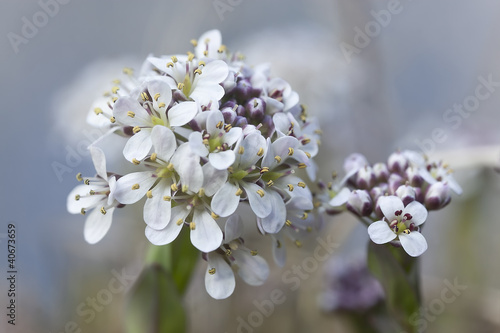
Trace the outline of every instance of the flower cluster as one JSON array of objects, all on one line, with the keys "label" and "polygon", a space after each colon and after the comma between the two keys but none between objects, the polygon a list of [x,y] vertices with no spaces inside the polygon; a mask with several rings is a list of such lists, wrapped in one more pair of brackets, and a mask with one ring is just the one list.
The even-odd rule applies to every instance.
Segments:
[{"label": "flower cluster", "polygon": [[[137,76],[129,67],[124,69],[125,79],[113,81],[114,85],[91,108],[87,120],[92,125],[107,130],[106,135],[127,137],[122,154],[133,171],[120,175],[107,172],[104,154],[94,143],[90,149],[97,173],[93,178],[76,177],[85,183],[76,187],[69,196],[67,205],[70,212],[88,214],[85,226],[85,239],[91,243],[98,242],[108,231],[115,208],[136,203],[145,197],[143,216],[146,226],[145,235],[153,245],[163,245],[173,242],[181,232],[189,232],[192,243],[208,262],[206,281],[207,292],[214,298],[225,298],[232,294],[235,285],[233,269],[250,285],[262,284],[269,273],[267,263],[256,252],[245,247],[243,237],[243,224],[237,215],[239,207],[248,204],[256,217],[256,223],[261,233],[272,235],[279,250],[275,251],[278,264],[285,262],[280,239],[286,230],[305,230],[313,226],[307,212],[313,208],[312,195],[299,170],[305,169],[307,176],[314,181],[316,168],[312,158],[317,154],[320,131],[317,121],[309,116],[289,84],[281,78],[271,78],[268,64],[250,67],[239,53],[231,54],[221,42],[220,32],[213,29],[192,42],[195,50],[186,54],[147,58]],[[220,227],[225,219],[225,233]]]},{"label": "flower cluster", "polygon": [[372,241],[378,244],[389,243],[402,247],[410,256],[417,257],[427,250],[427,242],[420,232],[430,210],[441,209],[451,201],[451,190],[460,195],[462,190],[452,176],[452,172],[446,164],[427,161],[425,156],[413,151],[404,151],[391,154],[386,163],[369,164],[364,156],[357,154],[353,154],[346,159],[344,165],[346,176],[336,184],[331,183],[327,184],[320,183],[321,192],[318,196],[320,203],[319,211],[328,214],[333,214],[348,210],[356,215],[368,224],[368,232]]}]

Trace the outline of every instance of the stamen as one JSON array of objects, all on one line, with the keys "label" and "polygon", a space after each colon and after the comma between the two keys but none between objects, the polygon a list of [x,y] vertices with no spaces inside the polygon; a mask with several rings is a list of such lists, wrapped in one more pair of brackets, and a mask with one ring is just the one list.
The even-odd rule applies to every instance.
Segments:
[{"label": "stamen", "polygon": [[78,201],[79,201],[81,197],[78,193],[76,196],[75,194],[75,200]]},{"label": "stamen", "polygon": [[117,93],[120,88],[117,86],[115,86],[111,88],[112,93],[117,94]]},{"label": "stamen", "polygon": [[198,69],[194,70],[194,74],[202,75],[200,74],[202,74],[202,72],[200,68],[196,68]]},{"label": "stamen", "polygon": [[266,184],[269,188],[270,187],[274,185],[274,181],[273,180],[269,180]]},{"label": "stamen", "polygon": [[301,248],[302,247],[302,243],[298,240],[297,241],[296,239],[295,244],[298,248]]},{"label": "stamen", "polygon": [[147,93],[146,92],[142,92],[141,95],[142,100],[144,101],[148,101],[149,99],[149,97]]},{"label": "stamen", "polygon": [[267,167],[262,167],[260,171],[261,174],[268,172],[269,172],[269,168]]},{"label": "stamen", "polygon": [[106,207],[101,207],[100,211],[104,216],[107,212],[106,209],[104,208]]},{"label": "stamen", "polygon": [[299,187],[304,188],[306,187],[306,184],[303,182],[299,182],[298,185]]},{"label": "stamen", "polygon": [[117,100],[118,98],[118,97],[114,97],[111,99],[114,104]]},{"label": "stamen", "polygon": [[101,108],[97,107],[95,108],[94,109],[94,113],[97,115],[104,113],[103,112]]},{"label": "stamen", "polygon": [[128,67],[124,67],[126,68],[123,68],[123,73],[130,76],[131,75],[133,75],[133,69]]},{"label": "stamen", "polygon": [[174,63],[173,62],[169,62],[166,64],[167,68],[170,68],[174,66]]},{"label": "stamen", "polygon": [[308,216],[308,213],[306,212],[304,212],[301,218],[302,220],[306,220]]},{"label": "stamen", "polygon": [[188,185],[187,184],[183,184],[181,190],[182,192],[186,193],[188,190]]},{"label": "stamen", "polygon": [[132,118],[136,117],[135,116],[135,113],[132,111],[128,111],[127,113],[127,117],[128,116]]},{"label": "stamen", "polygon": [[80,173],[79,172],[76,176],[77,181],[83,181],[82,174]]},{"label": "stamen", "polygon": [[294,186],[291,184],[287,184],[288,189],[291,193],[294,189]]},{"label": "stamen", "polygon": [[307,167],[308,166],[304,163],[299,163],[298,166],[299,169],[303,169]]},{"label": "stamen", "polygon": [[295,150],[291,147],[289,147],[288,150],[288,155],[291,156],[293,155],[294,151]]},{"label": "stamen", "polygon": [[147,191],[146,195],[148,199],[149,197],[149,199],[153,198],[152,190],[148,190],[150,191]]},{"label": "stamen", "polygon": [[402,214],[402,210],[399,210],[395,211],[395,216],[400,216]]},{"label": "stamen", "polygon": [[166,106],[166,104],[162,102],[161,101],[158,105],[159,108],[162,108]]},{"label": "stamen", "polygon": [[311,158],[311,154],[309,152],[305,152],[306,156],[309,158]]},{"label": "stamen", "polygon": [[192,61],[194,59],[195,55],[193,53],[189,52],[187,52],[188,56],[188,61]]},{"label": "stamen", "polygon": [[250,255],[254,256],[258,255],[258,251],[257,250],[253,250],[249,252],[252,254]]},{"label": "stamen", "polygon": [[155,101],[159,101],[158,100],[160,96],[160,93],[156,93],[154,96]]},{"label": "stamen", "polygon": [[178,60],[176,56],[172,56],[171,58],[172,62],[176,63]]},{"label": "stamen", "polygon": [[264,152],[264,150],[261,146],[261,149],[260,147],[257,153],[257,154],[260,158],[263,154]]},{"label": "stamen", "polygon": [[166,201],[171,201],[171,196],[163,196],[163,200]]},{"label": "stamen", "polygon": [[139,165],[140,163],[140,161],[135,158],[134,157],[132,161],[135,165]]},{"label": "stamen", "polygon": [[94,195],[97,193],[93,190],[90,190],[89,193],[92,197]]},{"label": "stamen", "polygon": [[278,155],[277,155],[273,158],[278,162],[276,163],[280,163],[282,160],[282,158]]},{"label": "stamen", "polygon": [[218,50],[218,53],[222,53],[226,50],[226,46],[225,45],[221,45]]},{"label": "stamen", "polygon": [[224,122],[220,121],[216,124],[216,128],[221,129],[222,129],[224,124],[222,123]]},{"label": "stamen", "polygon": [[211,217],[214,219],[218,219],[219,217],[219,215],[218,215],[213,212],[211,212]]},{"label": "stamen", "polygon": [[84,183],[87,185],[90,185],[90,180],[89,179],[85,179]]},{"label": "stamen", "polygon": [[241,188],[238,188],[238,189],[235,194],[236,196],[240,196],[243,192]]},{"label": "stamen", "polygon": [[278,239],[277,241],[277,248],[281,248],[282,245],[280,241]]},{"label": "stamen", "polygon": [[183,223],[183,219],[181,218],[177,220],[176,223],[178,226],[182,225]]},{"label": "stamen", "polygon": [[140,187],[141,186],[137,183],[135,184],[130,188],[133,190],[138,190]]},{"label": "stamen", "polygon": [[190,222],[189,224],[190,230],[195,230],[196,228],[196,223],[194,222]]},{"label": "stamen", "polygon": [[115,123],[116,121],[115,117],[111,117],[110,120],[111,123]]},{"label": "stamen", "polygon": [[150,160],[154,162],[155,160],[156,162],[157,157],[157,153],[152,153],[150,157]]},{"label": "stamen", "polygon": [[224,128],[225,132],[229,132],[232,127],[232,125],[228,124],[224,126]]},{"label": "stamen", "polygon": [[133,126],[133,133],[135,134],[141,131],[141,128],[139,126],[135,126],[134,128]]},{"label": "stamen", "polygon": [[205,195],[205,191],[204,188],[200,188],[199,192],[198,190],[198,195],[199,197],[203,197]]},{"label": "stamen", "polygon": [[195,47],[199,44],[198,43],[197,40],[193,39],[189,42]]},{"label": "stamen", "polygon": [[177,86],[178,90],[183,90],[184,89],[184,85],[181,81]]},{"label": "stamen", "polygon": [[210,275],[214,275],[216,273],[216,269],[214,268],[212,268],[208,270],[208,272]]},{"label": "stamen", "polygon": [[244,153],[244,147],[242,146],[240,146],[238,152],[240,155]]},{"label": "stamen", "polygon": [[231,256],[232,254],[232,253],[231,249],[226,249],[225,253],[227,257],[228,256]]},{"label": "stamen", "polygon": [[199,67],[204,66],[207,64],[203,61],[199,61],[198,65]]},{"label": "stamen", "polygon": [[305,139],[304,139],[300,142],[304,145],[305,145],[311,142],[311,139],[307,138]]},{"label": "stamen", "polygon": [[80,213],[83,215],[87,214],[86,213],[85,209],[83,208],[82,207]]},{"label": "stamen", "polygon": [[410,232],[410,229],[407,229],[403,230],[403,233],[408,234],[410,234],[411,230]]},{"label": "stamen", "polygon": [[203,52],[204,56],[208,56],[208,51],[206,50],[204,51]]},{"label": "stamen", "polygon": [[265,193],[262,189],[260,189],[256,191],[257,195],[258,193],[261,198],[264,197]]},{"label": "stamen", "polygon": [[176,191],[178,191],[178,186],[174,183],[170,186],[171,188],[171,190],[175,192]]},{"label": "stamen", "polygon": [[288,225],[288,227],[292,226],[292,222],[291,221],[287,219],[285,223],[287,227]]}]

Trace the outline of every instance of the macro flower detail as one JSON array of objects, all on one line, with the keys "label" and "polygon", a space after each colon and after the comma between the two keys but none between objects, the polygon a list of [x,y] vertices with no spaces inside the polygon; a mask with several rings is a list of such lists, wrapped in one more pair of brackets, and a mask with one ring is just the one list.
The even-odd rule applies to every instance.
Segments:
[{"label": "macro flower detail", "polygon": [[411,202],[405,207],[401,199],[395,196],[388,196],[386,197],[380,197],[378,204],[384,215],[384,219],[371,223],[368,228],[368,232],[371,239],[374,243],[380,244],[384,244],[397,239],[403,248],[410,256],[415,257],[419,256],[427,250],[427,243],[424,237],[419,231],[419,226],[426,221],[428,213],[425,207],[420,203],[416,201]]}]

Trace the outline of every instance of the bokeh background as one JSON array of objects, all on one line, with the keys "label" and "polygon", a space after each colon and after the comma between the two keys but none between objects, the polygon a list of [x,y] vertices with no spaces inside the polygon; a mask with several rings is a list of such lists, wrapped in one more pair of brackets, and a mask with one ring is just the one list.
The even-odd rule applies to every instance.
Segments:
[{"label": "bokeh background", "polygon": [[[126,65],[137,68],[148,54],[183,53],[191,48],[189,40],[212,28],[220,29],[226,46],[244,52],[248,63],[272,62],[273,75],[284,77],[301,96],[301,102],[320,118],[324,134],[319,157],[320,178],[327,180],[333,170],[341,170],[342,160],[351,152],[364,153],[371,162],[383,161],[394,149],[430,149],[433,156],[445,158],[454,169],[465,192],[444,211],[431,214],[424,231],[430,247],[422,258],[424,305],[431,305],[445,287],[444,281],[457,280],[468,288],[428,322],[429,332],[495,332],[500,331],[500,253],[497,203],[500,199],[500,175],[494,171],[500,156],[500,86],[494,87],[489,97],[461,118],[458,127],[444,118],[448,109],[474,95],[480,77],[500,83],[500,3],[493,0],[462,1],[442,0],[361,1],[235,0],[171,1],[61,0],[57,8],[44,6],[54,1],[3,1],[0,5],[0,74],[2,97],[0,142],[1,170],[0,231],[0,309],[7,307],[7,255],[5,239],[8,222],[17,227],[18,304],[16,326],[8,325],[4,313],[0,317],[3,332],[123,332],[123,293],[114,294],[109,303],[95,310],[92,319],[77,312],[88,299],[97,297],[119,271],[137,275],[148,246],[140,213],[132,209],[116,214],[110,233],[97,245],[87,245],[83,238],[84,218],[66,213],[66,194],[76,185],[75,173],[93,173],[90,158],[83,148],[91,135],[84,119],[93,99],[99,95]],[[286,291],[286,300],[253,332],[351,332],[351,328],[343,316],[321,311],[318,300],[328,281],[323,264],[293,291],[283,281],[283,274],[309,256],[317,244],[290,250],[286,268],[279,268],[271,261],[269,241],[259,244],[259,251],[268,258],[272,271],[269,281],[260,288],[246,286],[240,279],[231,299],[215,302],[204,292],[203,280],[204,265],[201,261],[185,301],[189,311],[191,332],[236,332],[241,318],[246,319],[256,308],[254,303],[267,299],[274,288]],[[347,215],[328,220],[323,235],[331,235],[340,246],[332,257],[363,257],[368,239],[364,226]],[[355,45],[356,31],[376,20],[374,14],[397,2],[399,11],[362,47],[348,57],[340,46]],[[429,143],[436,128],[443,129],[446,139]],[[42,23],[35,31],[24,26],[35,19]],[[120,148],[111,148],[107,154],[119,156]],[[44,7],[52,14],[43,16]]]}]

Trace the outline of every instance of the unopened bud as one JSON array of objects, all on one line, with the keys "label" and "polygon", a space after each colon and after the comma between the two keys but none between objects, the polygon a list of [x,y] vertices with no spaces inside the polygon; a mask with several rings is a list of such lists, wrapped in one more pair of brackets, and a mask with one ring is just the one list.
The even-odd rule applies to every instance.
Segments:
[{"label": "unopened bud", "polygon": [[368,216],[372,213],[373,207],[373,203],[370,196],[366,190],[354,190],[349,196],[346,206],[347,209],[356,214],[362,216]]},{"label": "unopened bud", "polygon": [[420,170],[416,167],[411,166],[406,169],[405,173],[409,183],[411,186],[418,187],[422,186],[424,180],[420,173]]},{"label": "unopened bud", "polygon": [[386,182],[388,179],[390,174],[388,170],[387,165],[384,163],[377,163],[373,165],[372,169],[377,181],[380,182]]},{"label": "unopened bud", "polygon": [[248,116],[252,119],[259,121],[264,117],[266,106],[266,104],[262,99],[258,98],[252,98],[245,104],[245,108]]},{"label": "unopened bud", "polygon": [[359,170],[361,168],[369,164],[365,157],[361,154],[357,153],[353,153],[345,159],[343,167],[344,167],[344,171],[346,172],[346,177],[349,177],[355,175]]},{"label": "unopened bud", "polygon": [[363,189],[368,189],[374,186],[376,179],[375,175],[371,167],[370,166],[367,166],[360,168],[357,174],[356,185],[358,188]]},{"label": "unopened bud", "polygon": [[397,173],[403,173],[406,169],[408,166],[408,159],[400,152],[395,152],[389,156],[387,165],[389,170],[389,171]]},{"label": "unopened bud", "polygon": [[408,185],[402,185],[396,190],[396,194],[402,201],[405,206],[416,199],[416,194],[415,190],[412,186]]},{"label": "unopened bud", "polygon": [[429,210],[436,210],[444,207],[450,202],[451,198],[450,193],[450,189],[447,183],[440,182],[436,182],[429,187],[425,195],[424,203],[426,208]]},{"label": "unopened bud", "polygon": [[405,180],[399,175],[395,173],[394,173],[390,175],[388,181],[388,190],[390,194],[395,194],[396,190],[402,185],[405,183]]}]

